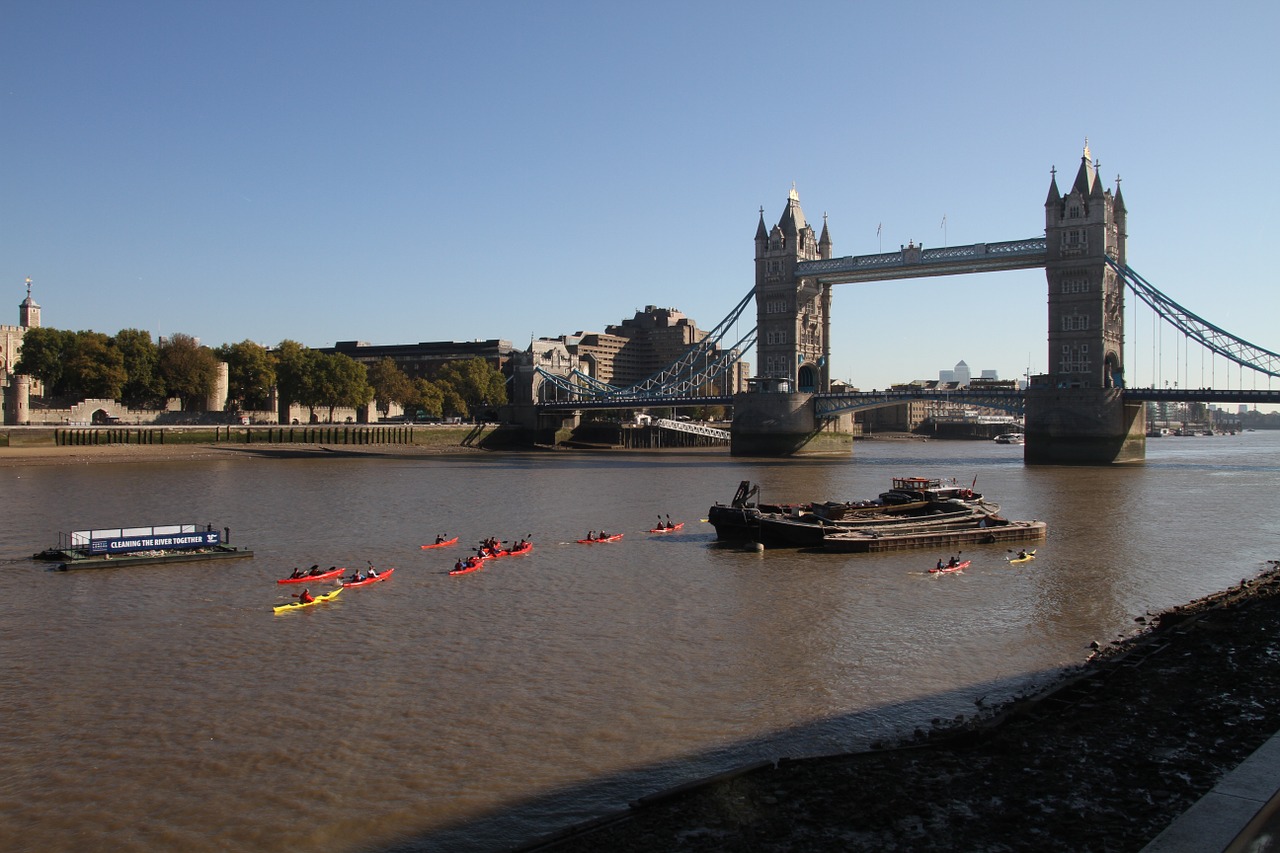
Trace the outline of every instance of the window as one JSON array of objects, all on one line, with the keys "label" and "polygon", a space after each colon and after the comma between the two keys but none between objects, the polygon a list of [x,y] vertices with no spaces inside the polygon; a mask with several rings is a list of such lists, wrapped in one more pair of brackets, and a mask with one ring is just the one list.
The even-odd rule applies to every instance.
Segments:
[{"label": "window", "polygon": [[1090,290],[1087,278],[1077,277],[1072,278],[1064,278],[1061,283],[1061,292],[1064,294],[1070,294],[1087,292]]},{"label": "window", "polygon": [[1089,316],[1077,313],[1062,316],[1062,321],[1063,331],[1081,331],[1089,329]]}]

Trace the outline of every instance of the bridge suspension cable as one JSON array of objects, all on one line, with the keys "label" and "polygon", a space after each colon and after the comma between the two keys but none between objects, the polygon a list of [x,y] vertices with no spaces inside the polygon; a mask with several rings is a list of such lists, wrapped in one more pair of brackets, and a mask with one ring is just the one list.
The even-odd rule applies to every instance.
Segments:
[{"label": "bridge suspension cable", "polygon": [[[1193,339],[1210,351],[1235,363],[1271,377],[1280,377],[1280,355],[1241,339],[1192,313],[1162,293],[1127,265],[1122,266],[1108,256],[1107,262],[1120,276],[1123,282],[1161,318],[1180,331],[1189,339]],[[1153,348],[1157,342],[1153,335]]]},{"label": "bridge suspension cable", "polygon": [[729,331],[754,301],[756,291],[753,287],[729,313],[699,341],[693,344],[676,360],[638,383],[626,387],[611,385],[575,369],[569,375],[551,373],[539,367],[536,373],[575,399],[599,402],[611,400],[630,401],[641,399],[665,400],[673,398],[699,396],[704,388],[732,367],[755,342],[756,330],[754,326],[731,347],[719,347]]}]

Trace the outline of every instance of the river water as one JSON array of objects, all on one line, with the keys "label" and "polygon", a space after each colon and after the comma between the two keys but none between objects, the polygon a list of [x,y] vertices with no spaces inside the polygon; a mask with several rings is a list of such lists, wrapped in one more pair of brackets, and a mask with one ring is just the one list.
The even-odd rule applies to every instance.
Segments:
[{"label": "river water", "polygon": [[[481,851],[506,849],[679,783],[763,759],[851,750],[1028,691],[1087,656],[1090,644],[1135,631],[1135,618],[1237,584],[1280,556],[1280,433],[1150,440],[1146,465],[1108,468],[1024,467],[1020,448],[985,442],[861,442],[850,460],[746,460],[711,451],[204,461],[0,468],[4,510],[0,523],[0,835],[7,849],[38,851]],[[1000,503],[1008,517],[1046,520],[1050,531],[1034,562],[1010,567],[1005,546],[968,546],[973,565],[964,574],[936,576],[925,571],[941,554],[830,555],[773,549],[761,554],[716,545],[705,511],[747,479],[760,483],[765,500],[875,497],[895,475],[954,477]],[[71,529],[209,521],[257,554],[250,560],[55,573],[26,558]],[[398,568],[393,578],[304,611],[272,614],[293,588],[273,583],[295,566],[367,565]],[[462,549],[420,550],[438,534],[509,539],[532,535],[535,551],[456,578],[446,573]],[[600,528],[626,533],[618,543],[582,546],[572,541]],[[643,532],[668,513],[685,528],[659,537]]]}]

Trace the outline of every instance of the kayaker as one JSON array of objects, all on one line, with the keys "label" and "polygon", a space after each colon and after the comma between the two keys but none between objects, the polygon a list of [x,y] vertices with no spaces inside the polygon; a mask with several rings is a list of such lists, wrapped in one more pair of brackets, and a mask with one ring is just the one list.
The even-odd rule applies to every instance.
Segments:
[{"label": "kayaker", "polygon": [[349,583],[356,583],[361,582],[364,578],[358,569],[354,571],[353,575]]},{"label": "kayaker", "polygon": [[460,558],[455,564],[454,571],[460,571],[465,567],[463,562]]},{"label": "kayaker", "polygon": [[1026,559],[1027,553],[1024,548],[1018,552],[1017,559]]},{"label": "kayaker", "polygon": [[951,556],[948,563],[948,567],[953,567],[957,566],[959,562],[957,556]]},{"label": "kayaker", "polygon": [[438,535],[435,540],[435,544],[440,544],[448,540],[446,538],[444,535]]},{"label": "kayaker", "polygon": [[300,603],[305,604],[310,603],[314,601],[314,597],[309,591],[309,589],[304,589],[298,596]]},{"label": "kayaker", "polygon": [[299,567],[295,567],[292,572],[290,576],[291,579],[295,579],[304,577],[305,573]]},{"label": "kayaker", "polygon": [[368,571],[368,578],[377,578],[378,574],[375,569],[371,564]]},{"label": "kayaker", "polygon": [[594,541],[596,538],[595,531],[591,530],[586,537],[587,541]]},{"label": "kayaker", "polygon": [[937,563],[936,568],[941,571],[944,567],[944,562],[940,557]]},{"label": "kayaker", "polygon": [[310,568],[308,572],[308,576],[313,576],[322,574],[317,563]]}]

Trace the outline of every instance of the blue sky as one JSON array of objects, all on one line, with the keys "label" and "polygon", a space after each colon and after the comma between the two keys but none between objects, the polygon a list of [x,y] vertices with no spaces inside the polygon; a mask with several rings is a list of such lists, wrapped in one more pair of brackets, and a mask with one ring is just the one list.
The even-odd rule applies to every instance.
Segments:
[{"label": "blue sky", "polygon": [[[1261,347],[1280,352],[1279,297],[1268,251],[1277,227],[1275,35],[1280,29],[1276,4],[809,3],[379,2],[76,2],[9,0],[0,7],[0,307],[0,322],[14,323],[29,275],[47,326],[114,333],[122,328],[191,333],[210,345],[249,339],[270,345],[289,338],[317,347],[352,338],[376,343],[504,338],[523,348],[531,337],[604,329],[649,304],[675,308],[712,328],[752,286],[753,238],[761,205],[769,226],[778,220],[793,182],[815,228],[826,212],[837,255],[872,253],[914,240],[934,247],[1040,236],[1050,167],[1069,185],[1086,136],[1110,188],[1119,173],[1129,213],[1129,264],[1164,292],[1204,318]],[[936,374],[960,361],[1010,377],[1046,369],[1045,279],[1040,271],[838,287],[833,306],[833,375],[867,388]],[[1173,376],[1190,385],[1223,384],[1224,364],[1173,365],[1174,336],[1134,317],[1130,298],[1131,381]]]}]

